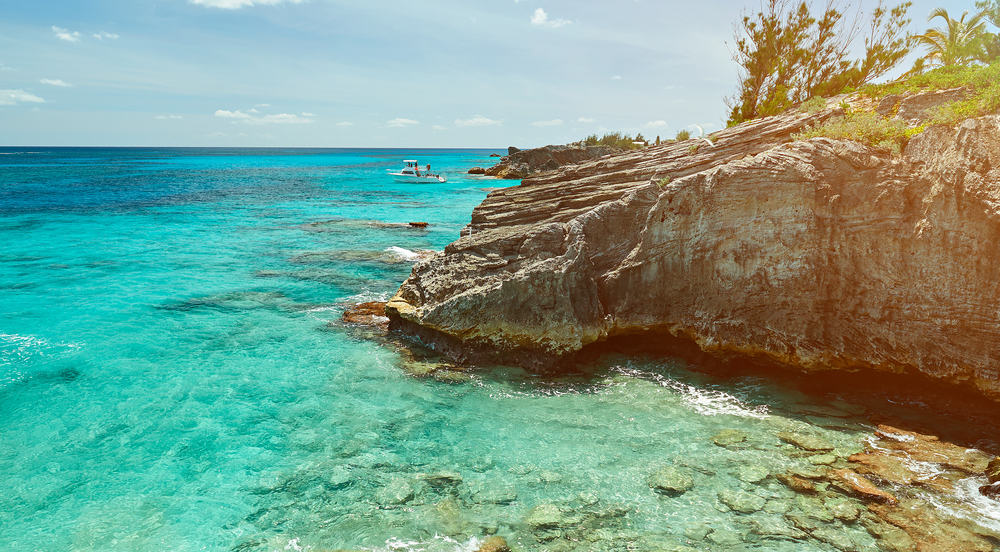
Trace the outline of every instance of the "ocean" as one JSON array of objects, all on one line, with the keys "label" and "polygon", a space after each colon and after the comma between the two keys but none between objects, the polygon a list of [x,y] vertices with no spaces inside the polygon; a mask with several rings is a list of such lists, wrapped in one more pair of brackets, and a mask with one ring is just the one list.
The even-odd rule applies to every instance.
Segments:
[{"label": "ocean", "polygon": [[[388,299],[411,270],[410,252],[439,251],[455,239],[489,189],[518,183],[467,176],[469,167],[491,164],[490,150],[59,148],[0,148],[0,550],[105,551],[474,550],[487,535],[500,534],[520,550],[679,550],[702,542],[716,550],[834,551],[833,544],[786,531],[788,510],[810,506],[768,475],[809,465],[774,437],[782,429],[811,430],[845,456],[861,450],[872,429],[860,408],[833,395],[822,400],[758,375],[710,377],[677,360],[609,355],[571,377],[545,378],[508,367],[480,368],[467,381],[449,382],[409,375],[401,350],[340,322],[344,309],[358,302]],[[449,177],[444,184],[398,184],[385,175],[405,158],[414,158]],[[690,491],[674,497],[651,491],[650,478],[662,465],[685,466],[693,478]],[[860,550],[879,550],[873,537],[860,525],[824,520]],[[724,447],[713,441],[719,435],[742,435],[747,446]],[[971,511],[978,524],[1000,523],[1000,514]],[[730,503],[737,499],[762,504],[739,511]]]}]

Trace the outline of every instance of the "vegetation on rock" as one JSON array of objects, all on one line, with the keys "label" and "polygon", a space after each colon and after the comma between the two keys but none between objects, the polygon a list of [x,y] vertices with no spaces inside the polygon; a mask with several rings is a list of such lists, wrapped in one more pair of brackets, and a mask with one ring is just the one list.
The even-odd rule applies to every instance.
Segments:
[{"label": "vegetation on rock", "polygon": [[863,40],[865,54],[861,59],[851,60],[849,56],[860,29],[857,23],[846,23],[843,13],[828,3],[822,14],[814,15],[808,2],[804,1],[792,3],[787,0],[768,0],[757,14],[745,14],[737,26],[734,57],[741,71],[737,94],[728,101],[731,109],[728,122],[730,126],[751,119],[780,113],[792,106],[817,96],[835,95],[848,88],[855,88],[888,73],[909,51],[906,28],[910,21],[907,15],[912,2],[904,2],[890,9],[880,1],[871,14],[867,33]]}]

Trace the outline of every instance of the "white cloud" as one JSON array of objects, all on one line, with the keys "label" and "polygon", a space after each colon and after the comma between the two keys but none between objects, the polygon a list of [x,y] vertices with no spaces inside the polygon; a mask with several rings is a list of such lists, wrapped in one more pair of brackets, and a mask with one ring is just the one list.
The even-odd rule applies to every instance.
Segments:
[{"label": "white cloud", "polygon": [[42,85],[43,84],[59,87],[72,87],[73,85],[66,82],[60,79],[52,79],[44,78],[39,81]]},{"label": "white cloud", "polygon": [[343,127],[349,127],[354,125],[354,123],[352,122],[346,121],[336,122],[336,126]]},{"label": "white cloud", "polygon": [[315,117],[315,114],[314,113],[306,112],[301,112],[301,116],[310,118]]},{"label": "white cloud", "polygon": [[434,125],[433,124],[432,129],[436,131],[440,131],[447,130],[447,127],[446,127],[442,125]]},{"label": "white cloud", "polygon": [[0,63],[0,71],[14,71],[15,69],[3,63]]},{"label": "white cloud", "polygon": [[623,80],[623,77],[620,75],[615,75],[611,77],[611,80],[617,80],[615,81]]},{"label": "white cloud", "polygon": [[649,128],[662,128],[668,126],[667,122],[663,120],[657,120],[653,121],[649,121],[642,126]]},{"label": "white cloud", "polygon": [[234,10],[257,5],[275,5],[283,3],[298,4],[304,0],[188,0],[192,4],[213,8]]},{"label": "white cloud", "polygon": [[551,120],[536,121],[531,123],[532,126],[541,127],[546,127],[559,126],[563,124],[563,121],[560,119],[555,119]]},{"label": "white cloud", "polygon": [[564,19],[549,19],[549,17],[543,8],[537,8],[531,18],[531,24],[537,26],[552,28],[558,28],[572,23],[572,21]]},{"label": "white cloud", "polygon": [[56,26],[53,25],[51,28],[53,32],[58,39],[70,42],[80,42],[81,34],[77,31],[70,31],[67,29]]},{"label": "white cloud", "polygon": [[154,117],[157,120],[178,120],[183,119],[183,116],[174,114],[168,114],[164,115],[158,115]]},{"label": "white cloud", "polygon": [[495,126],[503,124],[501,120],[496,120],[488,118],[482,115],[476,115],[468,119],[455,119],[454,124],[459,127]]},{"label": "white cloud", "polygon": [[0,105],[15,105],[19,103],[44,103],[45,99],[20,89],[0,89]]},{"label": "white cloud", "polygon": [[593,118],[585,117],[579,117],[576,122],[583,123],[593,123],[597,121]]},{"label": "white cloud", "polygon": [[395,128],[416,125],[420,122],[412,119],[404,118],[396,118],[387,122],[386,126]]},{"label": "white cloud", "polygon": [[238,110],[233,111],[220,109],[215,112],[214,116],[220,118],[243,122],[250,124],[306,124],[314,122],[313,119],[294,114],[282,113],[275,114],[259,115],[245,112]]},{"label": "white cloud", "polygon": [[120,35],[116,33],[112,33],[101,31],[90,35],[94,38],[98,40],[102,40],[106,39],[113,40],[119,39]]}]

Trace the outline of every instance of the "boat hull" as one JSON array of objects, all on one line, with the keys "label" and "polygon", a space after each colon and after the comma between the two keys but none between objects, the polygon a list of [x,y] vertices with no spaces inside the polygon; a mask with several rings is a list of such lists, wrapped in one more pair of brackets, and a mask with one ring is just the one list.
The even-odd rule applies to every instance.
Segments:
[{"label": "boat hull", "polygon": [[424,184],[442,183],[447,180],[442,176],[419,176],[409,175],[391,174],[395,182],[408,183],[426,183]]}]

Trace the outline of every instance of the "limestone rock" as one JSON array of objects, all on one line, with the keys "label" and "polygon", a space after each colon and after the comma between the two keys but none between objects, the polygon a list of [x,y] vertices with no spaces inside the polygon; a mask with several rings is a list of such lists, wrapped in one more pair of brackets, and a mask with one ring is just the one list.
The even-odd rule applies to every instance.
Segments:
[{"label": "limestone rock", "polygon": [[511,552],[511,550],[503,537],[499,536],[492,536],[485,540],[475,552]]},{"label": "limestone rock", "polygon": [[547,503],[543,503],[532,508],[526,516],[524,521],[526,525],[535,530],[556,528],[563,524],[564,517],[561,511],[557,506]]},{"label": "limestone rock", "polygon": [[719,500],[731,510],[741,513],[748,514],[756,512],[764,508],[766,501],[764,498],[753,494],[741,491],[727,489],[719,492],[718,495]]},{"label": "limestone rock", "polygon": [[990,483],[995,483],[1000,482],[1000,457],[994,457],[988,464],[985,473]]},{"label": "limestone rock", "polygon": [[789,143],[791,133],[835,115],[830,109],[813,114],[796,112],[746,123],[715,133],[713,145],[691,153],[684,144],[669,143],[569,165],[525,178],[521,185],[493,192],[475,209],[462,237],[429,262],[419,263],[386,307],[393,327],[415,335],[457,361],[499,360],[536,369],[557,369],[560,361],[586,347],[618,336],[646,335],[654,341],[679,341],[721,358],[748,356],[805,371],[840,369],[913,373],[972,386],[1000,399],[1000,326],[995,323],[1000,304],[996,265],[982,260],[1000,257],[1000,115],[967,120],[955,128],[933,127],[911,139],[900,157],[853,142],[821,138]]},{"label": "limestone rock", "polygon": [[648,479],[648,485],[658,493],[670,496],[676,496],[684,493],[693,488],[694,482],[689,472],[670,466],[664,466],[652,474]]},{"label": "limestone rock", "polygon": [[483,173],[479,173],[506,179],[521,179],[539,172],[554,170],[566,165],[574,164],[622,152],[622,149],[605,146],[594,146],[568,145],[562,146],[551,145],[543,147],[525,150],[521,150],[511,147],[507,156],[501,158],[495,166],[485,169]]},{"label": "limestone rock", "polygon": [[724,429],[712,437],[714,443],[718,446],[729,448],[744,443],[747,439],[746,433],[733,429]]},{"label": "limestone rock", "polygon": [[477,175],[485,175],[486,173],[486,169],[482,167],[474,167],[470,169],[469,168],[468,174]]},{"label": "limestone rock", "polygon": [[835,447],[828,442],[817,436],[792,432],[781,432],[777,435],[781,440],[804,450],[818,452],[832,451]]},{"label": "limestone rock", "polygon": [[833,471],[834,478],[843,485],[846,490],[859,497],[867,500],[892,504],[898,503],[897,498],[891,494],[880,489],[866,478],[851,470],[844,469]]}]

